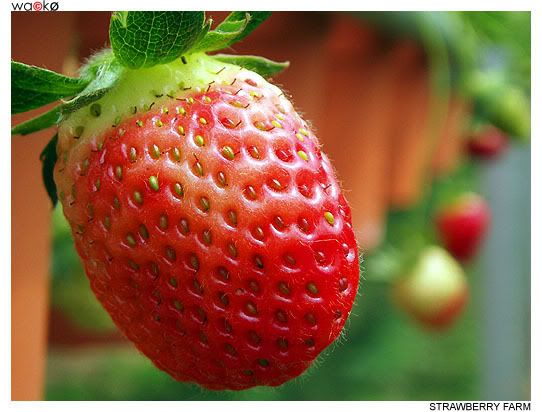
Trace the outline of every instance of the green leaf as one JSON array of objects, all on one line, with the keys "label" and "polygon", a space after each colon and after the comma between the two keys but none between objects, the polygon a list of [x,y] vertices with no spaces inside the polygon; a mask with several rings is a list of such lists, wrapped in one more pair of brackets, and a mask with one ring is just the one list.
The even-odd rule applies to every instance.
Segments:
[{"label": "green leaf", "polygon": [[266,78],[270,77],[281,72],[289,66],[289,62],[277,62],[261,57],[248,55],[242,56],[222,54],[218,54],[213,56],[216,60],[226,63],[236,65],[255,72]]},{"label": "green leaf", "polygon": [[224,21],[217,26],[215,30],[208,32],[203,39],[199,42],[190,50],[191,52],[202,51],[210,52],[222,49],[228,47],[246,37],[267,18],[272,13],[268,12],[232,12]]},{"label": "green leaf", "polygon": [[94,74],[94,78],[84,90],[77,96],[73,99],[66,102],[62,105],[61,113],[66,114],[75,111],[103,97],[116,83],[124,69],[118,61],[110,54],[108,58],[101,56],[96,62],[90,62],[90,66],[86,70]]},{"label": "green leaf", "polygon": [[13,61],[11,63],[11,113],[14,114],[23,112],[34,109],[55,101],[61,98],[74,96],[88,85],[88,80],[76,78],[67,77],[49,70]]},{"label": "green leaf", "polygon": [[59,105],[37,117],[34,118],[19,124],[11,129],[11,135],[26,135],[52,126],[58,123],[61,115],[61,105]]},{"label": "green leaf", "polygon": [[53,208],[56,206],[58,199],[56,185],[54,181],[53,174],[55,163],[56,165],[57,157],[56,147],[58,139],[58,135],[56,134],[49,142],[44,149],[40,155],[40,159],[42,163],[42,178],[47,192],[52,202]]},{"label": "green leaf", "polygon": [[189,11],[185,12],[114,12],[111,17],[109,33],[113,52],[122,65],[133,69],[144,67],[149,67],[170,62],[177,58],[192,47],[202,30],[205,19],[204,12]]}]

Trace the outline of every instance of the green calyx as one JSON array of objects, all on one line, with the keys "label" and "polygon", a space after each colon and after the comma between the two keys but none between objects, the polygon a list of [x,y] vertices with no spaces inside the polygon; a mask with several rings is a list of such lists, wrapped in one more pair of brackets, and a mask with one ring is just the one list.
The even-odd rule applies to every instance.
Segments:
[{"label": "green calyx", "polygon": [[[149,69],[178,62],[184,63],[194,55],[200,55],[228,47],[247,36],[271,14],[267,12],[233,12],[213,30],[211,30],[212,21],[206,19],[204,12],[113,12],[111,18],[109,33],[112,48],[104,50],[90,58],[80,71],[80,76],[76,78],[64,76],[44,69],[12,61],[12,114],[25,112],[59,100],[61,103],[48,112],[12,128],[12,134],[24,135],[50,127],[65,119],[68,115],[94,103],[106,96],[121,80],[131,76],[132,71]],[[255,71],[266,77],[276,74],[287,67],[288,63],[276,63],[257,56],[236,56],[220,55],[219,60]]]},{"label": "green calyx", "polygon": [[[105,49],[91,57],[81,69],[78,77],[69,77],[41,68],[11,61],[12,114],[26,112],[54,102],[59,103],[47,112],[13,127],[11,135],[25,135],[59,124],[70,129],[73,135],[82,141],[87,133],[117,124],[133,110],[145,110],[162,98],[174,98],[190,87],[203,87],[214,81],[218,73],[222,79],[243,68],[254,71],[265,77],[275,75],[287,67],[289,63],[278,63],[256,56],[234,56],[226,55],[208,56],[207,53],[226,48],[246,37],[269,16],[271,12],[233,12],[212,31],[212,20],[207,20],[204,12],[191,11],[187,12],[113,12],[111,18],[109,32],[111,49]],[[42,152],[43,180],[54,206],[58,202],[52,173],[57,157],[57,134]]]}]

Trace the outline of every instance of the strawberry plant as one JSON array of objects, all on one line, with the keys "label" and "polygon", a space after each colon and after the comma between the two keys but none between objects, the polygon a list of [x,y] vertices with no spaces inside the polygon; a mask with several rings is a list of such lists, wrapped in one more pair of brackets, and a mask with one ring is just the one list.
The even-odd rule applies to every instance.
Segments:
[{"label": "strawberry plant", "polygon": [[255,56],[209,55],[246,37],[269,15],[264,12],[233,12],[213,30],[203,12],[113,12],[109,31],[111,46],[88,59],[76,79],[12,61],[12,113],[21,113],[59,100],[53,109],[12,129],[13,134],[27,134],[55,125],[58,131],[42,153],[44,183],[54,205],[59,199],[94,293],[120,330],[157,366],[179,381],[195,382],[207,388],[240,390],[258,385],[277,386],[299,375],[341,334],[358,289],[359,263],[349,208],[327,157],[323,154],[311,126],[295,110],[285,93],[266,79],[288,66]]}]

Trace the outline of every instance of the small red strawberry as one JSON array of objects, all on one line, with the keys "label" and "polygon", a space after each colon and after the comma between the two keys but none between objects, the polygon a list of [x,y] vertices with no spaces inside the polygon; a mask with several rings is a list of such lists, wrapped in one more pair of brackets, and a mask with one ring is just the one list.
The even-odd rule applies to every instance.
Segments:
[{"label": "small red strawberry", "polygon": [[463,262],[467,261],[473,257],[478,251],[480,244],[484,237],[488,229],[490,222],[490,208],[486,201],[479,195],[472,193],[467,193],[459,197],[451,204],[438,210],[436,217],[436,225],[440,239],[445,247],[454,257]]},{"label": "small red strawberry", "polygon": [[[349,209],[330,164],[309,126],[296,112],[282,91],[255,72],[226,61],[254,64],[255,58],[209,56],[199,51],[185,52],[181,58],[144,68],[123,68],[111,91],[65,116],[59,125],[54,181],[94,293],[125,335],[160,368],[179,380],[197,383],[211,389],[243,389],[258,385],[277,386],[299,375],[341,333],[358,288],[359,264]],[[276,63],[255,60],[260,71]]]},{"label": "small red strawberry", "polygon": [[479,130],[472,135],[467,142],[467,147],[469,154],[475,157],[483,159],[494,159],[500,156],[508,147],[508,138],[502,131],[494,127],[489,126]]},{"label": "small red strawberry", "polygon": [[395,284],[393,290],[395,300],[398,305],[424,326],[435,329],[443,329],[452,325],[457,319],[464,309],[468,300],[468,285],[462,268],[446,251],[436,246],[432,246],[423,251],[411,272]]}]

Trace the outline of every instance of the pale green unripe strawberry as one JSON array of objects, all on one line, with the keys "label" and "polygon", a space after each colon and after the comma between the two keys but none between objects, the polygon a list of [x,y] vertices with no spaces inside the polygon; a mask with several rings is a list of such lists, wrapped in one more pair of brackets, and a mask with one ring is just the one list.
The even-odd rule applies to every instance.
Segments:
[{"label": "pale green unripe strawberry", "polygon": [[444,328],[451,325],[462,312],[468,300],[469,290],[465,274],[459,263],[442,248],[436,246],[432,246],[425,249],[420,255],[416,263],[406,276],[402,277],[394,286],[394,297],[398,305],[424,326],[434,328]]}]

